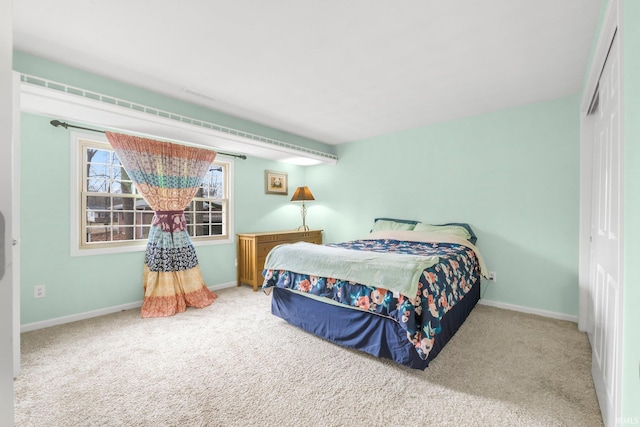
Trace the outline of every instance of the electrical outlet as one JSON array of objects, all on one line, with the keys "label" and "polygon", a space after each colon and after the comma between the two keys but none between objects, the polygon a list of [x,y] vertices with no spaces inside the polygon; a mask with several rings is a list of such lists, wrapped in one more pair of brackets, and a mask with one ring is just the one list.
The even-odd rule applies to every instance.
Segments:
[{"label": "electrical outlet", "polygon": [[34,286],[34,298],[41,298],[45,297],[45,285],[38,285]]},{"label": "electrical outlet", "polygon": [[496,272],[494,272],[490,271],[489,273],[488,271],[488,280],[492,282],[496,282],[497,280],[496,276]]}]

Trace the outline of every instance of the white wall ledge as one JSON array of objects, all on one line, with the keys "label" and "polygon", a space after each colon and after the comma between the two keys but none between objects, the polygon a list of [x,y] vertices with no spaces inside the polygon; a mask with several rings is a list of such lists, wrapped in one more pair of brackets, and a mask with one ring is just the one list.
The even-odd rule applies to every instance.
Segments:
[{"label": "white wall ledge", "polygon": [[322,164],[337,164],[337,155],[308,148],[181,115],[75,87],[20,73],[20,106],[22,111],[78,123],[86,124],[105,129],[191,144],[239,154],[280,161],[304,166]]}]

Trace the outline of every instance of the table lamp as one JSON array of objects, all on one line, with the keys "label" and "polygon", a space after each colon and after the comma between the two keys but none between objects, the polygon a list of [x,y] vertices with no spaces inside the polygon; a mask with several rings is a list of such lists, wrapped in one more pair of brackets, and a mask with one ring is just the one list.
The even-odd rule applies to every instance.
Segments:
[{"label": "table lamp", "polygon": [[310,201],[315,200],[311,192],[308,187],[304,186],[302,187],[298,187],[295,191],[291,199],[292,202],[302,202],[301,214],[302,216],[302,226],[298,227],[298,231],[309,231],[309,227],[307,227],[305,221],[307,210],[306,212],[305,201]]}]

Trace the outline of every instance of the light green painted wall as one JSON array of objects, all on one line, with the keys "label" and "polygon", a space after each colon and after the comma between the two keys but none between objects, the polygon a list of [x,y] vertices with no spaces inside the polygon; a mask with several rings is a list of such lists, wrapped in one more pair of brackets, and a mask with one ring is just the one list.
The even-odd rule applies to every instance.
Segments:
[{"label": "light green painted wall", "polygon": [[[141,300],[140,286],[135,284],[141,277],[142,253],[113,255],[98,257],[70,257],[70,140],[68,131],[61,132],[48,124],[49,118],[26,114],[21,114],[21,320],[22,324]],[[46,287],[46,298],[33,299],[33,286],[43,283]]]},{"label": "light green painted wall", "polygon": [[623,356],[622,387],[623,391],[622,416],[626,425],[640,424],[640,335],[638,331],[640,324],[640,310],[638,306],[640,302],[640,257],[640,199],[640,29],[640,2],[636,0],[627,0],[623,2],[622,43],[623,51],[624,129],[624,284]]},{"label": "light green painted wall", "polygon": [[[577,259],[578,131],[577,98],[569,98],[523,107],[338,146],[339,165],[306,168],[302,168],[259,159],[235,162],[235,232],[286,229],[300,221],[298,209],[280,196],[264,195],[263,176],[265,168],[289,172],[290,189],[302,184],[310,185],[318,201],[309,205],[308,225],[324,229],[327,242],[356,238],[369,230],[375,216],[393,216],[435,222],[462,221],[471,223],[479,237],[479,244],[491,270],[498,272],[498,283],[488,287],[484,298],[572,315],[577,314]],[[143,253],[74,258],[69,257],[69,172],[68,132],[48,125],[49,118],[23,114],[22,194],[47,194],[48,206],[57,206],[56,227],[50,227],[43,223],[23,232],[22,324],[140,300],[139,273]],[[302,139],[227,116],[16,51],[14,69],[197,118],[247,130],[330,152],[334,148]],[[235,281],[235,245],[197,247],[206,281],[210,286]],[[32,224],[38,208],[22,197],[23,224]],[[51,168],[52,179],[33,181],[26,171]],[[47,298],[34,300],[32,294],[34,284],[47,284]],[[120,267],[113,277],[94,273],[109,262]],[[49,261],[39,253],[63,246]],[[554,280],[542,280],[539,268]],[[105,286],[113,291],[103,293]]]},{"label": "light green painted wall", "polygon": [[[22,113],[21,128],[21,325],[139,301],[142,297],[141,280],[143,252],[95,256],[70,257],[70,246],[70,131],[50,126],[51,118]],[[196,118],[213,122],[327,152],[335,152],[334,147],[212,111],[28,55],[17,51],[14,60],[14,70],[58,81]],[[298,185],[304,185],[305,168],[274,161],[250,157],[246,160],[234,160],[234,224],[236,233],[243,232],[292,229],[298,226],[300,221],[299,206],[289,202],[289,197],[264,194],[264,170],[275,170],[288,173],[290,194]],[[231,244],[196,247],[205,281],[209,286],[228,284],[236,281],[236,245]],[[33,287],[39,284],[46,285],[46,298],[33,299]]]},{"label": "light green painted wall", "polygon": [[578,97],[573,96],[556,100],[396,133],[340,146],[338,167],[316,166],[308,168],[306,179],[317,200],[309,210],[310,221],[318,221],[325,229],[328,242],[358,238],[368,232],[376,216],[383,216],[420,220],[432,223],[465,222],[470,224],[478,236],[478,245],[490,270],[497,272],[497,283],[486,286],[486,299],[571,315],[578,315],[578,247],[579,131]]},{"label": "light green painted wall", "polygon": [[[75,257],[70,257],[70,176],[71,160],[69,131],[49,125],[50,117],[22,113],[21,118],[21,222],[22,226],[21,253],[21,325],[143,300],[141,275],[144,256],[143,252]],[[304,168],[277,162],[254,158],[234,161],[234,206],[235,232],[292,229],[298,226],[300,221],[298,206],[289,202],[289,197],[264,194],[264,169],[288,172],[290,191],[304,182]],[[206,285],[212,286],[226,284],[237,280],[234,260],[236,256],[236,244],[211,245],[196,248]],[[33,299],[33,287],[38,284],[46,284],[46,298]]]}]

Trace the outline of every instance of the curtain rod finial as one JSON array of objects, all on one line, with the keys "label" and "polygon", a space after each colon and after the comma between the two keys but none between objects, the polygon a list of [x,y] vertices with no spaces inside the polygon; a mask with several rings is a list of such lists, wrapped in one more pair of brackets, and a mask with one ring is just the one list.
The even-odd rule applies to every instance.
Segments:
[{"label": "curtain rod finial", "polygon": [[56,127],[62,126],[63,127],[66,129],[67,127],[67,123],[59,121],[60,120],[53,120],[49,123],[52,125]]}]

